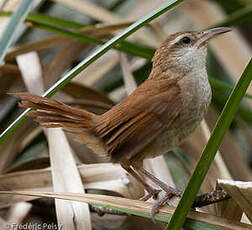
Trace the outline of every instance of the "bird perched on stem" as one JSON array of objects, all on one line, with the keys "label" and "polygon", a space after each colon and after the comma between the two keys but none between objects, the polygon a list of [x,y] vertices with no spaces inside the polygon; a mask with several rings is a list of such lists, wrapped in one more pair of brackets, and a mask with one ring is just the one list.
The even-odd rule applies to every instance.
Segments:
[{"label": "bird perched on stem", "polygon": [[206,56],[207,52],[206,45],[209,40],[217,35],[228,32],[231,28],[221,27],[202,31],[179,32],[169,36],[155,52],[152,70],[147,80],[142,84],[129,96],[102,115],[98,115],[66,105],[53,99],[49,99],[27,93],[14,93],[14,95],[22,99],[21,107],[34,109],[27,114],[32,117],[43,126],[48,128],[61,127],[65,130],[75,134],[78,141],[85,144],[97,154],[108,157],[112,162],[121,164],[123,168],[143,185],[148,194],[141,199],[145,200],[157,196],[160,190],[153,187],[145,181],[146,176],[168,194],[154,204],[151,212],[152,216],[158,211],[159,207],[173,195],[181,195],[180,191],[173,188],[158,179],[143,168],[143,159],[152,158],[165,153],[182,142],[186,137],[194,131],[204,117],[211,100],[211,91],[206,70]]}]

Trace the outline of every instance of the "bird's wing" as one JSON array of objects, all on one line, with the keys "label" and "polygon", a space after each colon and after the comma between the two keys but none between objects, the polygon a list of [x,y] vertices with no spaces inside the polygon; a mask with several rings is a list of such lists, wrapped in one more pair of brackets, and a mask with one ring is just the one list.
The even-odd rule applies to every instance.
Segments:
[{"label": "bird's wing", "polygon": [[128,158],[129,159],[134,156],[166,129],[168,129],[170,125],[177,116],[181,110],[182,105],[180,95],[180,91],[178,85],[171,81],[163,82],[155,80],[147,80],[135,91],[127,98],[119,104],[114,107],[103,115],[97,118],[95,130],[96,135],[104,141],[108,153],[112,161],[119,162],[124,158]]}]

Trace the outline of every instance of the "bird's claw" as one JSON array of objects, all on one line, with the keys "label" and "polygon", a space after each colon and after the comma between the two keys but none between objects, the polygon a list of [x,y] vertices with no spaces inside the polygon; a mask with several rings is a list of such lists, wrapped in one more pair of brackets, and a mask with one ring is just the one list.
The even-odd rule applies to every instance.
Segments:
[{"label": "bird's claw", "polygon": [[[171,187],[169,187],[169,190],[165,191],[166,193],[163,197],[156,201],[151,208],[150,214],[151,216],[151,220],[152,218],[153,223],[156,223],[154,216],[158,213],[160,208],[166,203],[169,205],[170,205],[169,202],[170,199],[175,196],[180,197],[181,197],[182,193],[182,192],[178,190]],[[171,188],[173,189],[170,189]]]},{"label": "bird's claw", "polygon": [[149,193],[140,198],[141,201],[146,201],[150,199],[151,198],[155,199],[155,201],[158,197],[158,194],[163,190],[153,188],[151,187],[147,192]]}]

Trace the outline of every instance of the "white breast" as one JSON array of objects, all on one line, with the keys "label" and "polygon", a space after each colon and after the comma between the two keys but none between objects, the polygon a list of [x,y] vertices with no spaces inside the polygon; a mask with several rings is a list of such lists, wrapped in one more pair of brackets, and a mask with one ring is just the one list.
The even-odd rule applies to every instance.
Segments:
[{"label": "white breast", "polygon": [[179,84],[184,96],[183,99],[183,109],[179,115],[174,121],[170,127],[155,140],[156,144],[153,150],[151,149],[147,150],[150,152],[149,157],[154,157],[153,154],[154,149],[157,156],[163,154],[169,150],[177,146],[188,136],[194,131],[199,124],[203,118],[206,112],[211,100],[211,89],[207,77],[206,71],[203,71],[199,73],[195,73],[192,75],[188,75],[180,80]]},{"label": "white breast", "polygon": [[203,118],[206,112],[211,100],[211,88],[208,81],[208,77],[205,68],[203,69],[199,69],[196,73],[196,71],[192,72],[189,76],[188,74],[179,81],[179,85],[181,89],[183,106],[183,110],[182,110],[180,115],[181,127],[183,127],[185,132],[189,132],[195,128]]}]

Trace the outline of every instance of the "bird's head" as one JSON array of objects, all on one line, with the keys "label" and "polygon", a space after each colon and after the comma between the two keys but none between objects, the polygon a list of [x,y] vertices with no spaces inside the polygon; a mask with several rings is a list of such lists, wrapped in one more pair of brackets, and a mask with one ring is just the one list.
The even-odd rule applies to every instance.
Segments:
[{"label": "bird's head", "polygon": [[158,67],[163,72],[171,72],[174,74],[184,72],[192,71],[200,69],[205,68],[206,56],[207,53],[206,46],[209,40],[218,35],[231,31],[231,29],[227,27],[220,27],[202,31],[193,31],[179,32],[171,35],[162,43],[161,47],[157,50],[153,59],[153,68]]}]

